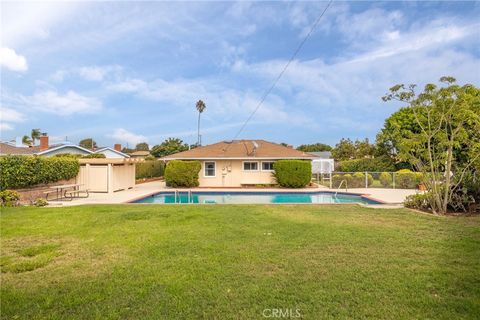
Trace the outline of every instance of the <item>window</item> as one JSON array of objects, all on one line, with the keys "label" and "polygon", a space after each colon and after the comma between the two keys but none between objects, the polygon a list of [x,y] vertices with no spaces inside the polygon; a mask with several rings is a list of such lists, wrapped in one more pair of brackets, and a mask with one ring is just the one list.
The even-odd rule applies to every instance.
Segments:
[{"label": "window", "polygon": [[243,165],[243,170],[246,171],[258,171],[258,162],[244,162]]},{"label": "window", "polygon": [[275,170],[273,168],[274,162],[262,162],[262,171],[271,171]]},{"label": "window", "polygon": [[207,177],[215,177],[215,162],[205,162],[204,165],[204,176]]}]

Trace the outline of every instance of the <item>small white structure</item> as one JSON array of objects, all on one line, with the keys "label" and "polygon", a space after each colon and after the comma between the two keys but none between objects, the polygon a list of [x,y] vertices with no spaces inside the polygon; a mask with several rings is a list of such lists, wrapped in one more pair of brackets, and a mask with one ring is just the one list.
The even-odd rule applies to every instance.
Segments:
[{"label": "small white structure", "polygon": [[144,160],[136,159],[129,159],[95,158],[93,159],[79,159],[80,167],[80,171],[76,179],[76,183],[82,184],[82,189],[86,189],[90,192],[108,193],[112,193],[116,191],[129,189],[135,187],[135,164]]},{"label": "small white structure", "polygon": [[312,160],[312,173],[315,174],[331,174],[334,170],[334,159],[318,159],[318,158]]}]

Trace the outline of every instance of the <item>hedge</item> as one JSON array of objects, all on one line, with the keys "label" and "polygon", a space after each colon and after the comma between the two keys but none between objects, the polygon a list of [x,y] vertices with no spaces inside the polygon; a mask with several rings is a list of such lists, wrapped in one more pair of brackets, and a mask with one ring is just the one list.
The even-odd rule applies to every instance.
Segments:
[{"label": "hedge", "polygon": [[384,171],[392,172],[396,170],[394,162],[388,157],[384,156],[373,158],[366,158],[350,160],[342,161],[337,164],[336,170],[340,172],[363,172],[367,171],[376,172],[386,172]]},{"label": "hedge", "polygon": [[407,169],[404,169],[397,171],[395,175],[395,182],[396,188],[413,189],[417,188],[417,187],[422,181],[422,174],[417,172],[412,172],[411,170]]},{"label": "hedge", "polygon": [[167,186],[176,187],[194,187],[199,185],[199,172],[201,169],[201,165],[199,161],[189,161],[173,160],[168,162],[165,170],[165,179]]},{"label": "hedge", "polygon": [[310,183],[312,174],[312,169],[310,161],[300,160],[279,160],[274,163],[274,175],[276,179],[278,184],[283,187],[294,188],[301,188],[306,186]]},{"label": "hedge", "polygon": [[151,160],[153,161],[147,161],[141,162],[136,164],[136,179],[153,178],[158,177],[162,177],[164,174],[164,170],[165,166],[163,162],[161,161],[155,160]]},{"label": "hedge", "polygon": [[0,190],[24,188],[40,184],[49,183],[69,179],[76,177],[79,171],[79,164],[77,159],[66,157],[48,157],[26,156],[8,156],[0,157]]}]

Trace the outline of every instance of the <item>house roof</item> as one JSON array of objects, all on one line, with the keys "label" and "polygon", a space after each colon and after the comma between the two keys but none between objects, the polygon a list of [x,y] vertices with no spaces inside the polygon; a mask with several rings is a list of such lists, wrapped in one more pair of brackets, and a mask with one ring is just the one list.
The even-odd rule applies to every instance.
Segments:
[{"label": "house roof", "polygon": [[150,155],[150,152],[148,151],[134,151],[136,152],[130,153],[130,156],[146,156]]},{"label": "house roof", "polygon": [[130,155],[124,153],[120,151],[118,151],[112,148],[108,147],[102,147],[102,148],[95,150],[94,154],[95,153],[102,153],[100,152],[108,150],[110,151],[120,155],[126,158],[130,158]]},{"label": "house roof", "polygon": [[93,153],[92,151],[77,145],[71,144],[64,144],[62,145],[52,146],[49,148],[43,151],[35,153],[38,155],[42,155],[47,154],[54,151],[63,149],[64,148],[75,148],[85,152],[88,154],[92,154]]},{"label": "house roof", "polygon": [[5,142],[0,142],[0,154],[3,155],[11,154],[12,155],[32,155],[38,152],[39,152],[40,148],[39,146],[27,147],[17,147]]},{"label": "house roof", "polygon": [[186,151],[177,153],[164,157],[165,160],[182,159],[222,159],[226,158],[231,159],[306,159],[314,159],[316,156],[288,147],[263,140],[234,140],[232,141],[223,141],[213,144],[199,147]]}]

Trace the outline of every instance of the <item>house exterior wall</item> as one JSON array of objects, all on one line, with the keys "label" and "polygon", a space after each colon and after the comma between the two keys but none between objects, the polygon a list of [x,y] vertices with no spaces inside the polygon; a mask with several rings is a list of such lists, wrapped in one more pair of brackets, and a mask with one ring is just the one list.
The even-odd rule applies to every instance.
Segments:
[{"label": "house exterior wall", "polygon": [[104,154],[106,158],[119,158],[121,159],[126,158],[120,154],[117,153],[107,149],[108,150],[104,150],[96,152],[98,154]]},{"label": "house exterior wall", "polygon": [[[199,182],[201,187],[240,187],[243,185],[270,184],[276,184],[275,180],[273,176],[273,171],[262,171],[262,162],[269,162],[274,160],[201,160],[202,168],[199,174]],[[215,177],[209,177],[205,176],[205,162],[215,162]],[[244,161],[251,162],[258,162],[258,171],[244,171],[243,164]]]}]

